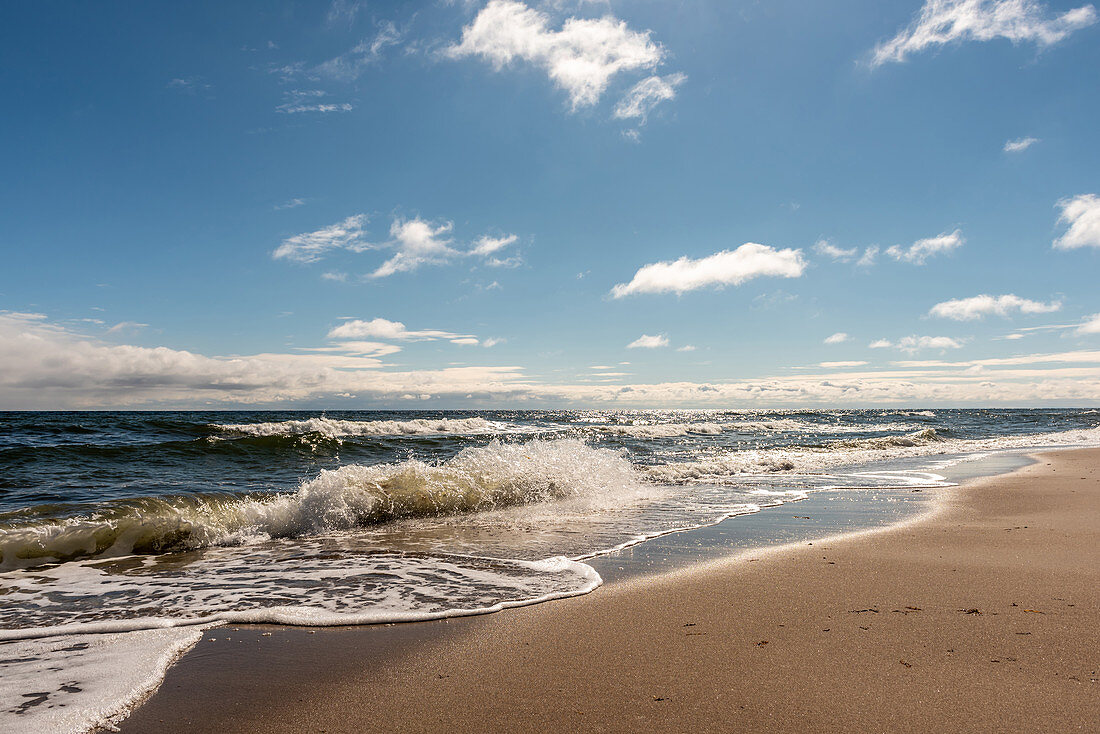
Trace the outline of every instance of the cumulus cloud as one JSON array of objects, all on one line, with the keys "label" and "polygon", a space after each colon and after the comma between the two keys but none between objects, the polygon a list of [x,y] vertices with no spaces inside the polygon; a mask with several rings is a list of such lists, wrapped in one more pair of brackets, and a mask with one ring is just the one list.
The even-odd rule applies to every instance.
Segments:
[{"label": "cumulus cloud", "polygon": [[1060,237],[1054,241],[1054,248],[1059,249],[1074,249],[1087,246],[1100,247],[1100,197],[1093,194],[1085,194],[1061,200],[1056,205],[1062,210],[1058,221],[1067,225],[1067,231]]},{"label": "cumulus cloud", "polygon": [[1006,141],[1003,147],[1003,152],[1014,153],[1021,152],[1026,150],[1034,144],[1040,142],[1038,138],[1032,137],[1025,137]]},{"label": "cumulus cloud", "polygon": [[822,239],[816,242],[814,246],[814,251],[818,254],[837,261],[847,262],[854,258],[858,251],[857,247],[848,249],[837,247],[828,240]]},{"label": "cumulus cloud", "polygon": [[687,78],[685,74],[675,73],[663,77],[655,75],[642,80],[633,86],[623,97],[617,105],[614,111],[615,119],[639,119],[638,125],[644,125],[648,118],[648,114],[661,102],[674,99],[676,95],[676,90]]},{"label": "cumulus cloud", "polygon": [[453,223],[447,222],[436,225],[418,217],[408,220],[396,219],[391,226],[390,232],[392,239],[389,245],[398,251],[371,274],[373,278],[385,277],[400,272],[412,271],[425,264],[440,264],[458,253],[450,247],[452,240],[447,236],[453,231]]},{"label": "cumulus cloud", "polygon": [[870,65],[875,67],[892,62],[903,62],[913,55],[934,47],[967,41],[987,41],[1002,38],[1016,44],[1030,42],[1043,49],[1063,40],[1073,32],[1097,22],[1096,12],[1092,5],[1085,5],[1061,14],[1051,14],[1045,6],[1036,0],[927,0],[913,22],[890,40],[877,45],[871,54]]},{"label": "cumulus cloud", "polygon": [[807,266],[801,250],[789,249],[778,250],[769,246],[747,242],[733,251],[727,250],[699,259],[682,257],[675,261],[650,264],[639,269],[630,282],[615,285],[610,294],[615,298],[642,293],[681,293],[709,286],[737,285],[755,278],[765,276],[792,278],[800,277]]},{"label": "cumulus cloud", "polygon": [[850,336],[844,332],[837,332],[824,339],[824,343],[829,345],[845,343],[850,340]]},{"label": "cumulus cloud", "polygon": [[402,341],[418,341],[440,339],[450,340],[476,338],[472,335],[455,333],[441,330],[408,330],[402,322],[391,321],[383,318],[377,318],[370,320],[350,319],[330,330],[327,336],[331,339],[386,339]]},{"label": "cumulus cloud", "polygon": [[904,337],[896,342],[882,339],[870,343],[869,348],[893,348],[912,353],[926,349],[938,349],[942,350],[962,348],[965,344],[965,340],[956,339],[944,336],[922,336],[913,335]]},{"label": "cumulus cloud", "polygon": [[656,348],[660,348],[669,346],[669,339],[664,335],[643,335],[626,346],[631,349],[638,348],[645,348],[649,349]]},{"label": "cumulus cloud", "polygon": [[930,316],[962,321],[982,319],[987,315],[997,315],[1006,317],[1015,312],[1026,314],[1049,313],[1059,311],[1063,305],[1059,302],[1044,303],[1019,297],[1013,294],[1008,294],[997,296],[983,294],[977,296],[946,301],[934,305],[929,312]]},{"label": "cumulus cloud", "polygon": [[664,48],[650,39],[650,32],[637,32],[627,27],[626,23],[610,15],[597,19],[568,18],[558,31],[553,29],[549,15],[512,0],[491,0],[463,30],[460,42],[447,48],[444,53],[451,58],[478,57],[490,63],[498,70],[515,62],[524,62],[542,69],[556,85],[567,93],[573,110],[597,103],[613,77],[622,72],[651,69],[657,66],[665,56]]},{"label": "cumulus cloud", "polygon": [[1076,329],[1075,333],[1079,335],[1094,334],[1100,334],[1100,312],[1089,317]]},{"label": "cumulus cloud", "polygon": [[696,351],[697,347],[693,345],[684,345],[676,349],[677,352],[691,352]]},{"label": "cumulus cloud", "polygon": [[286,259],[304,263],[317,262],[323,255],[332,250],[341,248],[356,251],[366,247],[364,227],[368,221],[366,215],[360,214],[351,216],[340,222],[313,232],[300,234],[286,239],[271,253],[274,259]]},{"label": "cumulus cloud", "polygon": [[896,245],[887,249],[886,253],[898,261],[903,261],[918,265],[923,265],[929,257],[953,251],[963,245],[966,241],[959,228],[950,233],[942,233],[935,237],[918,240],[908,247],[904,247]]}]

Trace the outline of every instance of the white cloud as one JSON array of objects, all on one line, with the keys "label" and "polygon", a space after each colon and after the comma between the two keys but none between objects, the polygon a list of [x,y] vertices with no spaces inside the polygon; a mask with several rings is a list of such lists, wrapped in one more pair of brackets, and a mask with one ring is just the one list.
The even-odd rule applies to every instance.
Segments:
[{"label": "white cloud", "polygon": [[1093,334],[1100,334],[1100,312],[1089,317],[1076,329],[1075,333],[1080,335]]},{"label": "white cloud", "polygon": [[363,40],[350,50],[315,67],[312,72],[342,81],[354,81],[370,66],[381,59],[386,48],[399,44],[404,39],[404,32],[398,29],[392,21],[383,21],[378,24],[378,31],[373,38]]},{"label": "white cloud", "polygon": [[675,73],[662,77],[655,75],[642,80],[633,86],[623,97],[614,110],[614,117],[618,119],[639,119],[639,125],[644,125],[650,112],[662,101],[671,100],[676,97],[676,88],[682,84],[687,78],[685,74]]},{"label": "white cloud", "polygon": [[1014,153],[1021,152],[1026,150],[1034,144],[1041,141],[1037,138],[1033,137],[1025,137],[1006,141],[1003,147],[1003,152]]},{"label": "white cloud", "polygon": [[1100,197],[1093,194],[1085,194],[1061,200],[1056,204],[1061,210],[1058,222],[1068,224],[1068,230],[1059,238],[1054,241],[1054,248],[1059,249],[1074,249],[1087,246],[1100,247]]},{"label": "white cloud", "polygon": [[677,352],[691,352],[696,351],[697,348],[693,345],[685,345],[676,349]]},{"label": "white cloud", "polygon": [[837,332],[825,338],[823,343],[831,345],[844,343],[850,340],[850,336],[844,332]]},{"label": "white cloud", "polygon": [[844,249],[833,245],[829,240],[821,239],[816,242],[814,246],[814,251],[818,254],[832,259],[837,261],[846,262],[850,261],[858,252],[857,248]]},{"label": "white cloud", "polygon": [[865,249],[863,254],[857,262],[856,265],[859,267],[871,267],[875,262],[879,253],[879,246],[870,246]]},{"label": "white cloud", "polygon": [[294,198],[274,207],[275,210],[281,210],[297,208],[305,204],[305,200],[301,198]]},{"label": "white cloud", "polygon": [[895,245],[887,249],[887,254],[897,260],[919,265],[923,265],[930,256],[950,252],[960,247],[966,242],[961,230],[957,229],[950,233],[942,233],[935,237],[918,240],[908,247],[904,247]]},{"label": "white cloud", "polygon": [[124,321],[117,323],[107,329],[107,334],[114,334],[122,332],[135,332],[147,328],[149,324],[131,321]]},{"label": "white cloud", "polygon": [[305,263],[317,262],[325,253],[335,249],[345,248],[357,251],[365,247],[365,233],[363,229],[367,221],[366,215],[361,214],[351,216],[340,222],[313,232],[296,235],[285,240],[271,253],[274,259],[287,259]]},{"label": "white cloud", "polygon": [[665,347],[669,346],[669,339],[664,335],[655,335],[653,336],[644,334],[626,346],[629,348],[648,348],[648,349]]},{"label": "white cloud", "polygon": [[849,368],[867,365],[869,363],[865,361],[836,361],[832,362],[821,362],[818,366],[822,368],[830,369],[835,368]]},{"label": "white cloud", "polygon": [[909,56],[936,46],[967,41],[988,41],[1003,37],[1015,44],[1031,42],[1042,48],[1053,45],[1063,40],[1073,32],[1096,22],[1096,13],[1092,5],[1086,5],[1058,15],[1049,14],[1045,6],[1036,0],[927,0],[912,24],[892,39],[876,46],[872,53],[870,63],[873,68],[889,62],[904,62]]},{"label": "white cloud", "polygon": [[37,314],[0,313],[0,404],[11,409],[68,409],[121,407],[198,408],[223,405],[322,407],[345,404],[346,396],[357,395],[357,406],[395,407],[407,400],[435,406],[570,406],[591,408],[684,407],[904,406],[1100,404],[1099,352],[1077,352],[965,363],[930,362],[904,368],[742,378],[711,382],[613,383],[601,382],[550,384],[529,378],[521,367],[454,366],[442,369],[401,371],[386,367],[374,356],[359,356],[356,352],[379,355],[378,347],[342,345],[316,353],[210,357],[175,349],[103,344]]},{"label": "white cloud", "polygon": [[468,253],[472,255],[485,256],[490,255],[516,242],[518,238],[515,234],[496,238],[485,235],[474,242],[474,246]]},{"label": "white cloud", "polygon": [[357,1],[341,0],[334,0],[326,16],[326,24],[330,26],[335,26],[342,25],[348,27],[353,25],[357,15],[363,8],[363,4]]},{"label": "white cloud", "polygon": [[403,351],[401,346],[381,342],[365,341],[347,341],[324,347],[300,348],[295,351],[319,353],[335,353],[374,357],[388,356]]},{"label": "white cloud", "polygon": [[1059,311],[1063,305],[1059,302],[1044,303],[1019,297],[1013,294],[1008,294],[997,296],[983,294],[977,296],[946,301],[934,305],[929,312],[930,316],[950,319],[960,321],[977,320],[989,315],[1009,316],[1013,311],[1026,314],[1049,313]]},{"label": "white cloud", "polygon": [[424,264],[440,264],[458,253],[450,247],[452,240],[446,237],[453,229],[453,223],[447,222],[436,225],[417,217],[410,220],[396,219],[391,226],[390,233],[393,240],[388,244],[397,250],[397,254],[385,262],[370,275],[375,278],[384,277],[400,272],[412,271]]},{"label": "white cloud", "polygon": [[408,330],[403,323],[380,318],[370,320],[350,319],[329,331],[328,339],[387,339],[405,341],[417,341],[439,339],[446,339],[450,340],[476,338],[472,335],[455,333],[439,330]]},{"label": "white cloud", "polygon": [[966,341],[943,336],[923,336],[911,335],[894,342],[883,339],[871,343],[868,348],[894,348],[911,353],[926,349],[941,349],[941,350],[962,348]]},{"label": "white cloud", "polygon": [[276,107],[277,111],[287,114],[293,114],[310,112],[325,113],[350,111],[354,107],[349,103],[324,102],[320,100],[328,94],[321,90],[300,90],[296,89],[284,92],[284,101]]},{"label": "white cloud", "polygon": [[493,337],[484,339],[480,345],[486,348],[491,348],[498,345],[506,342],[507,340],[503,338]]},{"label": "white cloud", "polygon": [[732,251],[727,250],[699,259],[680,258],[675,261],[650,264],[640,268],[629,283],[615,285],[610,294],[615,298],[641,293],[681,293],[709,286],[737,285],[754,278],[764,276],[795,278],[802,275],[806,266],[801,250],[787,249],[780,250],[756,243],[746,243]]},{"label": "white cloud", "polygon": [[[523,263],[518,254],[508,258],[498,258],[492,256],[517,241],[517,235],[506,235],[499,237],[484,236],[475,241],[471,249],[466,252],[453,248],[453,222],[436,223],[417,217],[409,219],[394,218],[390,228],[390,240],[379,243],[368,242],[364,228],[368,220],[367,215],[359,214],[349,217],[341,222],[314,232],[299,234],[284,240],[272,254],[275,259],[287,259],[305,263],[316,262],[332,251],[342,249],[357,253],[373,249],[393,249],[397,252],[372,272],[369,277],[377,278],[414,270],[425,264],[442,264],[462,255],[485,257],[484,264],[491,267],[515,267]],[[346,273],[324,273],[323,278],[342,281],[347,279]]]},{"label": "white cloud", "polygon": [[463,28],[461,42],[446,49],[445,54],[451,58],[480,57],[499,70],[516,61],[529,63],[544,70],[555,84],[569,95],[572,109],[594,105],[605,91],[612,77],[622,72],[655,68],[666,54],[660,45],[650,40],[650,33],[632,31],[624,22],[609,15],[599,19],[582,19],[574,17],[565,20],[560,30],[551,29],[549,16],[513,0],[491,0],[468,26]]},{"label": "white cloud", "polygon": [[480,342],[478,338],[474,337],[470,337],[461,337],[450,339],[450,342],[457,345],[466,346],[477,346]]}]

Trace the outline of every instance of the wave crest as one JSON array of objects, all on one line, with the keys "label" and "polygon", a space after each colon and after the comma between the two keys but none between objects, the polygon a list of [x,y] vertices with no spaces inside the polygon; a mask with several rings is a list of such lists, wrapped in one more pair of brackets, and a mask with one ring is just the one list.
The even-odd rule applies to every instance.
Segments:
[{"label": "wave crest", "polygon": [[457,435],[467,434],[474,435],[508,432],[508,427],[504,424],[477,417],[430,419],[364,421],[342,420],[319,417],[308,419],[246,424],[216,424],[211,426],[221,432],[250,436],[280,436],[310,434],[319,434],[332,438],[348,436]]},{"label": "wave crest", "polygon": [[592,448],[576,439],[519,443],[492,442],[484,447],[467,448],[446,462],[431,465],[417,460],[369,466],[351,465],[324,471],[291,494],[272,496],[197,495],[122,501],[91,513],[63,519],[42,520],[0,530],[0,565],[11,567],[91,556],[165,552],[330,532],[406,518],[486,511],[511,506],[582,496],[613,504],[624,492],[638,493],[642,477],[619,452]]}]

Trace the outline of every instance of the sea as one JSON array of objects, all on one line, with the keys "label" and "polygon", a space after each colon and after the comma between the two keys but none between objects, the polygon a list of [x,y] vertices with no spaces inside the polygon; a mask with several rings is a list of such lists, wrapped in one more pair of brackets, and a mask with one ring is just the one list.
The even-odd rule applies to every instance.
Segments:
[{"label": "sea", "polygon": [[0,412],[0,730],[7,732],[81,732],[114,725],[157,688],[171,664],[215,625],[261,623],[319,626],[408,622],[490,612],[594,592],[608,575],[669,569],[669,558],[697,560],[715,552],[885,525],[924,511],[939,489],[972,475],[1039,448],[1100,446],[1100,411],[1093,409],[911,409],[907,410],[631,411]]}]

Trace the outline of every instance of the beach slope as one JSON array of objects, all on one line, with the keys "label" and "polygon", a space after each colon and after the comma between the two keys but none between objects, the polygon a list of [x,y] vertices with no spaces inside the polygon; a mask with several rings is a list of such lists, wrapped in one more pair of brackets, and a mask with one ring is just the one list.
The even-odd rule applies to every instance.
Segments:
[{"label": "beach slope", "polygon": [[1100,449],[1052,453],[1020,471],[946,491],[936,513],[891,529],[743,555],[677,573],[610,585],[591,595],[474,619],[359,630],[215,630],[169,674],[160,692],[121,727],[125,731],[251,732],[276,731],[638,731],[1097,731],[1100,717]]}]

